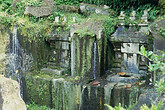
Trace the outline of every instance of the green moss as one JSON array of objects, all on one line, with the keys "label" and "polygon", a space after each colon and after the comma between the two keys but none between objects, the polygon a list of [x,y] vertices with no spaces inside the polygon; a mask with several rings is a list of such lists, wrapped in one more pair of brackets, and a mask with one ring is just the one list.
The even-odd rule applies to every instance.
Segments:
[{"label": "green moss", "polygon": [[[76,106],[80,103],[79,100],[80,102],[79,96],[80,98],[81,88],[82,87],[73,84],[69,82],[63,81],[57,81],[53,82],[52,92],[53,98],[52,105],[53,103],[53,108],[57,109],[70,110],[75,110],[79,109],[77,107],[79,106]],[[78,96],[77,94],[78,91]]]},{"label": "green moss", "polygon": [[45,79],[33,77],[26,76],[25,78],[26,84],[26,92],[27,100],[31,102],[35,102],[37,104],[49,106],[50,104],[50,90],[49,85],[50,87],[50,81],[49,79]]},{"label": "green moss", "polygon": [[82,48],[82,61],[81,59],[82,63],[82,68],[81,74],[82,78],[85,74],[86,72],[87,74],[87,68],[86,61],[87,63],[86,54],[86,39],[84,37],[83,41],[83,45],[81,46],[84,46],[80,48]]},{"label": "green moss", "polygon": [[76,32],[79,36],[81,38],[85,36],[89,36],[94,37],[95,35],[95,33],[87,27],[84,27],[84,28],[76,31],[75,34]]},{"label": "green moss", "polygon": [[76,51],[76,76],[79,76],[81,72],[80,69],[80,47],[81,49],[80,44],[80,38],[78,36],[76,39],[76,48],[77,46]]}]

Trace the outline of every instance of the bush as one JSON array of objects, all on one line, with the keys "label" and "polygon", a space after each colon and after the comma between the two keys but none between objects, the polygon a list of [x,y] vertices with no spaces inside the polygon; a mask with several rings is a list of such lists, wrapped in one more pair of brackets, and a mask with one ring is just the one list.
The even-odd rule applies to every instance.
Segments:
[{"label": "bush", "polygon": [[165,14],[165,0],[159,0],[159,5],[161,9],[161,14]]}]

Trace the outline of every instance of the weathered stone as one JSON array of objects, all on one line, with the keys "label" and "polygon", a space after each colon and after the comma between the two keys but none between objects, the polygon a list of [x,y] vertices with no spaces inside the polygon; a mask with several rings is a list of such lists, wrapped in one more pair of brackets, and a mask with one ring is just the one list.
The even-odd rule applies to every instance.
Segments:
[{"label": "weathered stone", "polygon": [[91,13],[103,14],[107,14],[108,16],[109,12],[105,9],[104,10],[101,8],[105,8],[103,7],[99,7],[95,5],[88,4],[82,3],[80,6],[80,12],[86,15],[89,15]]},{"label": "weathered stone", "polygon": [[128,106],[130,105],[134,105],[132,104],[136,103],[136,99],[138,98],[138,93],[139,91],[137,89],[127,88],[124,87],[125,83],[120,83],[114,87],[111,94],[112,94],[111,97],[110,105],[113,106],[119,106],[119,102],[120,103],[122,107]]},{"label": "weathered stone", "polygon": [[121,47],[121,52],[126,53],[135,53],[139,52],[139,44],[137,43],[123,43],[123,45]]},{"label": "weathered stone", "polygon": [[76,17],[73,17],[73,22],[76,22]]},{"label": "weathered stone", "polygon": [[4,77],[2,76],[0,76],[0,110],[26,110],[26,106],[20,95],[20,90],[18,82],[15,81]]},{"label": "weathered stone", "polygon": [[132,21],[136,19],[135,14],[136,16],[136,11],[132,11],[131,15],[130,16],[130,20],[132,20]]},{"label": "weathered stone", "polygon": [[74,12],[78,13],[79,9],[79,7],[75,6],[65,5],[61,5],[57,7],[59,10],[66,12]]},{"label": "weathered stone", "polygon": [[22,1],[20,0],[13,0],[13,4],[12,4],[14,8],[16,5],[16,3]]},{"label": "weathered stone", "polygon": [[25,9],[24,15],[25,13],[25,15],[29,14],[37,17],[41,17],[50,15],[55,7],[55,4],[53,0],[44,0],[42,6],[27,6]]},{"label": "weathered stone", "polygon": [[69,50],[69,43],[67,42],[62,42],[62,49],[67,50]]},{"label": "weathered stone", "polygon": [[[115,71],[116,73],[115,67],[117,70],[121,70],[118,72],[124,72],[137,74],[140,73],[146,74],[148,70],[145,70],[146,72],[142,71],[139,72],[139,68],[142,66],[145,67],[143,66],[147,65],[147,61],[144,59],[139,55],[138,54],[140,46],[141,45],[143,45],[149,42],[148,38],[146,34],[146,31],[148,31],[148,25],[144,25],[144,26],[139,25],[140,28],[143,29],[143,32],[135,29],[134,28],[133,26],[130,26],[128,30],[126,32],[125,25],[120,25],[115,32],[110,38],[110,40],[112,43],[114,47],[115,54],[115,58],[114,62],[118,63],[122,66],[116,66],[116,68],[113,64],[113,71]],[[124,19],[124,11],[123,13],[122,11],[120,17],[123,17],[123,18],[120,19]],[[119,61],[117,62],[115,61],[119,60],[120,58],[120,63]],[[134,12],[132,16],[134,16],[135,13]],[[142,61],[143,60],[145,61]]]},{"label": "weathered stone", "polygon": [[125,27],[123,26],[119,26],[115,32],[110,39],[111,41],[116,42],[122,42],[137,43],[147,43],[148,41],[146,33],[141,32],[137,32],[133,29],[131,29],[127,31],[125,31]]},{"label": "weathered stone", "polygon": [[67,70],[63,69],[54,69],[44,68],[40,70],[47,73],[53,73],[51,74],[60,75],[58,76],[65,74],[63,73]]},{"label": "weathered stone", "polygon": [[141,18],[146,24],[148,21],[148,20],[147,16],[148,12],[147,10],[144,10],[144,13]]},{"label": "weathered stone", "polygon": [[112,93],[111,95],[112,90],[116,84],[117,83],[109,83],[105,85],[104,88],[105,98],[104,96],[105,101],[105,105],[106,104],[110,105],[111,97]]},{"label": "weathered stone", "polygon": [[120,82],[127,83],[135,83],[138,79],[139,78],[131,77],[120,77],[119,75],[115,75],[115,76],[110,75],[107,77],[107,81],[118,83]]},{"label": "weathered stone", "polygon": [[27,6],[24,13],[25,15],[30,14],[34,16],[39,17],[47,16],[51,14],[51,11],[49,7],[37,7],[31,6]]},{"label": "weathered stone", "polygon": [[122,10],[119,16],[119,19],[122,20],[126,19],[125,18],[125,12],[123,11]]},{"label": "weathered stone", "polygon": [[110,7],[106,5],[104,5],[104,9],[109,9]]},{"label": "weathered stone", "polygon": [[154,23],[150,26],[152,35],[153,35],[154,39],[154,49],[155,51],[160,50],[165,51],[165,45],[164,41],[165,43],[165,39],[160,33],[160,29],[161,27],[165,29],[165,19],[161,19],[163,20],[160,20]]},{"label": "weathered stone", "polygon": [[59,16],[55,17],[55,23],[58,23],[59,21]]},{"label": "weathered stone", "polygon": [[108,11],[104,11],[100,8],[96,8],[95,11],[96,14],[109,14]]},{"label": "weathered stone", "polygon": [[26,87],[25,85],[26,89],[25,87],[26,92],[23,94],[27,97],[25,97],[26,102],[33,102],[37,104],[44,105],[45,105],[49,107],[51,104],[51,79],[47,78],[41,78],[33,76],[25,76],[25,81]]},{"label": "weathered stone", "polygon": [[71,26],[70,33],[71,38],[74,34],[75,33],[79,34],[77,33],[82,32],[84,32],[81,30],[85,27],[90,34],[92,32],[95,36],[96,34],[97,39],[101,39],[102,37],[101,38],[102,34],[101,36],[102,32],[101,30],[103,30],[103,21],[99,20],[100,21],[89,21],[81,23],[76,24]]},{"label": "weathered stone", "polygon": [[133,110],[140,110],[140,107],[145,104],[149,107],[151,107],[151,106],[156,99],[156,97],[159,95],[152,89],[148,89],[140,91],[143,93],[139,96],[139,98],[137,103],[133,108]]}]

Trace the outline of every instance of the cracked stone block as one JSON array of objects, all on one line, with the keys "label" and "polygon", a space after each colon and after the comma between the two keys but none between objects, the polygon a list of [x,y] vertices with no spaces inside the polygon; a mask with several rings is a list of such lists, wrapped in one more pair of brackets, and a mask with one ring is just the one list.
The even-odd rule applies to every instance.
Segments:
[{"label": "cracked stone block", "polygon": [[123,45],[121,47],[121,52],[126,53],[137,53],[139,50],[139,43],[123,43]]}]

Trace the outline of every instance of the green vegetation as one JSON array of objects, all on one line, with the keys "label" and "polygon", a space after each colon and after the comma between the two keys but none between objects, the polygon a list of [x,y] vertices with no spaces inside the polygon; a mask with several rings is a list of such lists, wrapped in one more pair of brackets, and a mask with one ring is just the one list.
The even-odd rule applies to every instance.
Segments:
[{"label": "green vegetation", "polygon": [[[76,17],[76,23],[78,23],[86,21],[90,19],[91,23],[92,22],[96,20],[101,20],[101,19],[105,21],[104,29],[105,33],[105,37],[107,38],[114,32],[117,22],[121,22],[117,19],[116,18],[116,14],[112,15],[108,16],[110,17],[105,16],[101,16],[96,14],[93,14],[87,17],[85,17],[77,13],[69,13],[57,11],[58,12],[52,12],[52,14],[47,17],[38,18],[33,16],[26,16],[24,15],[25,7],[26,5],[33,6],[41,6],[43,1],[44,0],[21,0],[21,2],[17,2],[15,7],[12,6],[12,0],[0,0],[0,11],[1,9],[0,18],[0,24],[4,25],[8,28],[12,29],[12,28],[14,24],[18,24],[19,26],[19,30],[23,36],[27,36],[30,40],[39,40],[47,38],[49,33],[50,33],[56,28],[61,25],[65,26],[66,30],[69,29],[68,25],[70,25],[74,23],[72,19],[72,17]],[[122,10],[126,10],[126,15],[128,16],[130,15],[130,11],[134,9],[130,7],[134,7],[137,12],[136,16],[137,20],[133,22],[129,20],[128,21],[129,17],[126,17],[125,22],[127,24],[137,24],[141,22],[141,20],[139,19],[142,15],[143,14],[143,10],[148,10],[149,13],[148,16],[151,21],[155,19],[157,14],[159,13],[159,9],[156,4],[153,4],[156,2],[144,1],[146,2],[140,1],[140,2],[136,0],[125,0],[125,2],[120,2],[120,0],[111,1],[107,0],[59,0],[55,0],[56,4],[59,5],[63,4],[70,5],[78,5],[83,2],[92,4],[101,5],[105,4],[111,6],[110,8],[115,10],[117,11],[112,13],[118,13]],[[60,22],[58,25],[54,23],[54,20],[56,16],[60,16]],[[81,34],[79,35],[83,36],[87,34],[93,35],[92,32],[86,30],[88,29],[82,29],[84,30],[86,34]],[[63,24],[62,22],[64,19],[64,15],[67,19],[67,22]],[[127,10],[129,6],[130,8],[131,9]],[[127,8],[127,9],[124,8],[128,7]],[[164,33],[165,32],[161,33],[164,34]],[[59,27],[57,30],[58,31]]]},{"label": "green vegetation", "polygon": [[133,105],[127,108],[123,108],[119,102],[119,106],[112,107],[109,105],[105,104],[105,105],[108,109],[109,110],[130,110],[135,106]]},{"label": "green vegetation", "polygon": [[163,73],[165,70],[165,62],[164,64],[165,56],[165,52],[161,51],[160,50],[161,55],[155,54],[151,51],[148,52],[148,50],[147,52],[144,46],[142,46],[140,51],[139,54],[143,55],[145,57],[150,60],[149,65],[148,64],[149,70],[150,72],[158,70],[160,70],[160,73]]},{"label": "green vegetation", "polygon": [[[152,105],[152,107],[150,108],[145,104],[142,106],[141,106],[140,110],[161,110],[162,102],[159,102],[158,105]],[[133,106],[130,107],[126,109],[120,106],[122,105],[120,103],[118,107],[114,107],[114,108],[106,104],[105,105],[108,109],[109,110],[131,110]]]},{"label": "green vegetation", "polygon": [[[139,54],[143,55],[145,57],[150,60],[148,67],[150,72],[156,71],[157,73],[154,77],[160,76],[160,75],[164,74],[165,70],[165,52],[161,51],[160,50],[159,55],[154,53],[151,51],[148,52],[148,50],[147,52],[144,46],[142,46],[140,51]],[[155,87],[158,93],[159,91],[160,95],[161,93],[165,92],[165,87],[164,89],[165,85],[165,82],[160,79],[160,81],[156,81],[155,83]]]},{"label": "green vegetation", "polygon": [[165,30],[162,26],[160,29],[160,33],[164,38],[165,36]]},{"label": "green vegetation", "polygon": [[[132,24],[136,24],[144,22],[140,19],[143,14],[143,11],[146,10],[149,12],[148,15],[149,21],[153,22],[153,21],[158,19],[158,15],[163,13],[164,10],[160,9],[158,6],[157,0],[119,0],[55,0],[57,6],[65,4],[66,5],[70,5],[79,6],[83,2],[91,4],[100,5],[108,5],[114,14],[106,15],[92,14],[88,16],[84,16],[78,13],[69,13],[58,11],[54,12],[50,15],[46,17],[36,18],[38,17],[24,15],[25,7],[26,5],[33,6],[41,6],[44,0],[21,0],[21,2],[16,3],[15,7],[11,5],[13,0],[0,0],[0,26],[4,25],[6,29],[11,29],[12,31],[14,25],[18,24],[18,29],[22,36],[28,37],[29,41],[40,41],[48,38],[50,33],[54,31],[55,28],[58,33],[62,31],[68,31],[71,25],[75,23],[80,23],[88,21],[88,22],[103,21],[104,23],[104,33],[106,38],[109,38],[114,32],[117,25],[121,22],[117,17],[122,9],[125,11],[126,18],[123,22],[127,25]],[[154,54],[152,51],[148,52],[145,49],[143,45],[139,53],[147,58],[151,61],[148,66],[150,72],[158,70],[162,74],[165,70],[165,65],[164,60],[165,56],[165,52],[161,52],[161,55]],[[36,84],[36,89],[32,88],[33,83],[27,80],[27,89],[33,90],[28,94],[33,94],[35,90],[40,94],[34,94],[34,96],[29,99],[40,101],[43,101],[43,103],[49,105],[49,102],[44,100],[41,96],[48,100],[47,96],[49,96],[49,81],[43,82],[39,80]],[[88,28],[84,28],[76,32],[81,38],[87,35],[94,36],[94,32]],[[52,74],[36,71],[36,72],[29,74],[35,77],[50,78],[55,78]],[[45,106],[39,106],[33,103],[27,106],[28,110],[45,110],[50,109]],[[161,93],[165,91],[164,87],[165,83],[162,81],[155,83],[156,90]],[[130,13],[133,9],[137,12],[136,16],[137,20],[133,21],[129,20]],[[145,105],[140,109],[145,110],[160,110],[160,105],[156,106],[153,105],[150,109]],[[113,108],[107,105],[106,106],[111,110],[126,110],[120,106]],[[159,31],[162,36],[165,36],[165,30],[162,26]],[[81,79],[78,76],[74,78],[68,78],[65,80],[73,81]],[[160,6],[164,9],[164,0],[159,0]],[[60,18],[60,23],[54,23],[55,19],[58,15]],[[68,20],[64,23],[63,23],[65,16]],[[73,22],[73,17],[76,17],[76,22]],[[38,87],[39,84],[43,85]],[[59,78],[57,75],[56,78]],[[59,76],[64,77],[66,76]]]},{"label": "green vegetation", "polygon": [[27,110],[53,110],[55,109],[51,109],[46,106],[40,106],[34,103],[34,102],[31,104],[27,105]]}]

